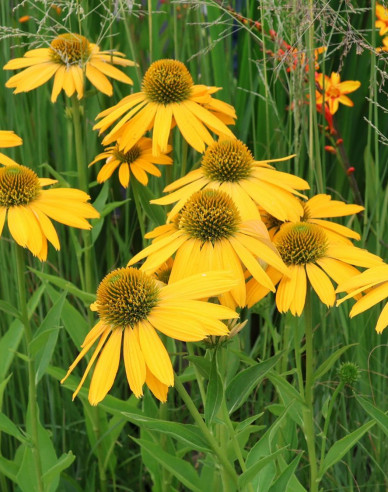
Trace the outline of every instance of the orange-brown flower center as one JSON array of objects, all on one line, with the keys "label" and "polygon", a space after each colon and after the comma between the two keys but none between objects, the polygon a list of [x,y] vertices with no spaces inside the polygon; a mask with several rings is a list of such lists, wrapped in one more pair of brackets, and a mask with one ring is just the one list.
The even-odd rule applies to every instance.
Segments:
[{"label": "orange-brown flower center", "polygon": [[72,33],[58,35],[50,44],[50,51],[51,57],[54,62],[69,65],[78,64],[80,65],[89,59],[91,52],[89,41],[83,35]]},{"label": "orange-brown flower center", "polygon": [[202,161],[202,167],[205,176],[213,181],[226,182],[237,182],[250,176],[254,160],[253,156],[246,145],[239,140],[221,140],[210,145],[203,156]]},{"label": "orange-brown flower center", "polygon": [[183,230],[191,237],[201,240],[203,243],[208,241],[214,243],[219,240],[226,239],[233,235],[238,230],[238,226],[241,220],[238,210],[232,199],[226,193],[216,190],[206,189],[195,193],[191,196],[175,220],[178,228]]},{"label": "orange-brown flower center", "polygon": [[107,275],[101,282],[98,288],[96,306],[101,320],[107,324],[112,325],[112,328],[121,328],[132,327],[141,320],[145,320],[153,308],[157,305],[159,298],[159,288],[156,280],[143,272],[131,267],[116,269]]},{"label": "orange-brown flower center", "polygon": [[162,59],[151,64],[144,76],[142,84],[142,90],[150,101],[160,104],[167,105],[171,103],[178,103],[188,99],[190,96],[193,83],[192,77],[183,63],[175,60],[167,59]]},{"label": "orange-brown flower center", "polygon": [[319,226],[305,222],[293,223],[285,224],[275,238],[275,244],[284,262],[287,266],[292,265],[304,265],[308,263],[313,263],[318,259],[324,256],[328,247],[328,242],[325,233]]},{"label": "orange-brown flower center", "polygon": [[37,198],[39,196],[41,187],[40,186],[38,177],[35,172],[24,166],[18,165],[14,165],[0,168],[0,206],[7,208],[17,206],[26,205]]},{"label": "orange-brown flower center", "polygon": [[118,160],[123,163],[131,164],[134,162],[141,156],[142,152],[139,146],[138,145],[134,145],[128,152],[124,152],[120,151],[118,144],[114,150],[114,157]]}]

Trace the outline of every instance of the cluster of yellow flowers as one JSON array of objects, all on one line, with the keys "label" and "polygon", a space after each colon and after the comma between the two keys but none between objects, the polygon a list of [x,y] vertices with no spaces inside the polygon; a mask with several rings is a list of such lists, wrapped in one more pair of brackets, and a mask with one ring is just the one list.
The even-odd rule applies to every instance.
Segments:
[{"label": "cluster of yellow flowers", "polygon": [[[125,268],[120,268],[108,274],[98,288],[96,301],[90,308],[98,313],[99,321],[85,338],[81,352],[69,369],[65,379],[94,344],[98,343],[74,396],[78,393],[94,362],[98,357],[89,392],[89,401],[94,405],[103,399],[112,386],[117,372],[122,348],[127,378],[134,395],[141,397],[145,383],[159,400],[166,401],[168,388],[174,383],[171,361],[155,329],[175,339],[186,341],[199,341],[210,335],[228,335],[228,327],[221,321],[238,318],[235,308],[254,305],[270,291],[275,292],[278,311],[300,316],[304,308],[307,289],[311,286],[323,303],[330,307],[336,302],[334,282],[338,292],[348,292],[347,298],[360,296],[350,315],[358,314],[388,296],[388,268],[379,257],[355,246],[351,241],[361,239],[355,231],[327,219],[352,215],[364,209],[360,206],[343,203],[323,194],[308,198],[302,193],[310,187],[303,179],[276,169],[273,164],[294,156],[258,162],[244,143],[236,138],[228,126],[235,123],[236,115],[233,107],[213,97],[221,88],[195,84],[185,65],[179,61],[167,59],[153,62],[144,75],[141,91],[124,97],[119,103],[101,112],[94,128],[105,134],[103,144],[108,147],[91,162],[106,160],[98,175],[98,182],[106,181],[118,167],[120,183],[127,188],[131,175],[144,185],[148,182],[147,173],[160,177],[160,171],[155,165],[171,165],[169,140],[172,129],[177,128],[189,145],[202,154],[200,167],[165,187],[166,196],[153,201],[158,205],[173,204],[166,223],[145,235],[152,243],[133,257]],[[44,191],[40,188],[55,181],[38,178],[31,170],[3,159],[0,180],[0,218],[2,227],[7,211],[10,232],[18,243],[28,248],[42,260],[47,256],[47,239],[58,249],[59,243],[54,229],[47,216],[74,227],[90,227],[84,219],[98,216],[82,191],[56,188]],[[27,52],[23,58],[10,61],[5,69],[28,68],[8,80],[7,85],[19,92],[32,90],[54,76],[52,101],[56,100],[60,91],[82,98],[84,93],[84,75],[103,93],[112,94],[112,87],[105,75],[129,84],[131,80],[112,65],[134,66],[122,53],[101,51],[79,34],[59,35],[48,47]],[[355,89],[355,82],[341,82],[337,73],[329,79],[319,78],[318,82],[325,91],[325,100],[332,114],[337,110],[339,102],[350,105],[345,94]],[[380,332],[388,325],[388,308],[384,307],[376,329]],[[11,132],[6,132],[3,143],[21,144]],[[141,260],[145,260],[139,270],[131,266]],[[210,298],[218,298],[218,303],[206,301]],[[368,269],[361,275],[357,267]],[[145,138],[146,132],[152,132],[152,138]]]}]

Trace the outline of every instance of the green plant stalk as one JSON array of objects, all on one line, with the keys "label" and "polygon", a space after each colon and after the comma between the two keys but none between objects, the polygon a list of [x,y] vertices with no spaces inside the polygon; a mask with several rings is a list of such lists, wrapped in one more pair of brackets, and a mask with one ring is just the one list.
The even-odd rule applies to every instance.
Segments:
[{"label": "green plant stalk", "polygon": [[[195,364],[193,364],[194,371],[196,379],[200,393],[202,402],[204,407],[206,404],[206,394],[203,383],[203,378],[199,371],[198,370]],[[187,345],[187,349],[190,356],[194,356],[195,354],[194,348],[192,344],[188,343]]]},{"label": "green plant stalk", "polygon": [[147,5],[148,3],[148,18],[149,38],[149,49],[150,63],[154,62],[153,61],[153,42],[152,23],[152,0],[148,0]]},{"label": "green plant stalk", "polygon": [[28,377],[29,403],[31,414],[31,427],[32,433],[31,437],[32,443],[32,452],[34,460],[36,477],[38,488],[38,492],[44,492],[44,488],[42,478],[42,467],[39,449],[38,419],[37,408],[37,398],[35,378],[35,367],[34,360],[30,352],[30,344],[32,340],[32,332],[28,316],[24,274],[25,272],[25,255],[24,248],[16,244],[17,275],[17,282],[19,298],[19,307],[21,315],[21,319],[24,327],[24,334],[27,348],[28,362]]},{"label": "green plant stalk", "polygon": [[[88,169],[85,160],[85,155],[83,143],[80,112],[80,105],[78,100],[75,95],[72,98],[72,111],[74,130],[76,157],[77,167],[77,171],[80,187],[83,191],[88,192]],[[85,257],[85,283],[84,288],[87,292],[91,293],[95,291],[94,269],[92,265],[93,260],[91,247],[92,247],[90,231],[82,231],[83,242]]]},{"label": "green plant stalk", "polygon": [[317,478],[318,474],[315,444],[314,413],[313,406],[313,388],[314,384],[313,375],[313,343],[312,320],[312,308],[310,294],[310,288],[308,285],[306,293],[306,300],[304,312],[306,345],[305,343],[306,363],[305,388],[305,403],[306,407],[303,411],[303,420],[304,432],[307,445],[310,468],[310,492],[318,492],[318,483]]},{"label": "green plant stalk", "polygon": [[341,381],[338,385],[333,394],[330,401],[324,426],[322,433],[322,437],[321,454],[320,460],[319,475],[321,475],[321,472],[325,455],[326,446],[328,429],[329,427],[331,415],[334,407],[334,404],[338,395],[344,387],[344,383]]},{"label": "green plant stalk", "polygon": [[228,459],[224,451],[219,446],[214,437],[209,430],[204,422],[193,401],[181,382],[178,375],[175,374],[175,387],[186,406],[189,412],[198,426],[200,431],[217,457],[220,463],[223,467],[236,487],[238,486],[238,476],[234,468]]},{"label": "green plant stalk", "polygon": [[[75,144],[77,167],[79,181],[81,189],[86,192],[88,191],[88,169],[85,160],[85,153],[83,144],[79,102],[75,95],[72,98],[72,112],[74,128]],[[95,287],[94,270],[93,266],[94,262],[94,257],[92,248],[91,235],[91,231],[82,231],[83,243],[85,255],[84,259],[85,267],[85,279],[83,289],[90,293],[95,292]],[[97,456],[99,464],[99,473],[101,492],[107,492],[107,482],[104,464],[103,450],[100,442],[97,446]],[[101,435],[99,416],[99,408],[92,408],[93,422],[97,436]],[[93,313],[89,311],[88,315],[90,327],[93,323]]]}]

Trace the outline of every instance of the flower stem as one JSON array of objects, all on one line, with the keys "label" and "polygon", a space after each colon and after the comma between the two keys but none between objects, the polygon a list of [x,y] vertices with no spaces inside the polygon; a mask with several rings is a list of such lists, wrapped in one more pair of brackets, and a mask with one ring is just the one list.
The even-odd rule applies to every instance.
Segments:
[{"label": "flower stem", "polygon": [[310,294],[310,287],[308,287],[306,294],[306,301],[304,313],[305,323],[305,332],[306,342],[305,346],[306,354],[306,365],[305,388],[305,401],[306,407],[303,411],[304,431],[307,444],[310,467],[310,492],[318,492],[318,485],[317,476],[318,474],[315,444],[314,414],[313,405],[313,388],[314,384],[313,375],[313,343],[312,320],[312,310]]},{"label": "flower stem", "polygon": [[[77,170],[80,188],[84,191],[88,193],[88,169],[86,163],[81,123],[80,110],[80,105],[78,100],[75,95],[72,98],[72,111],[74,130]],[[83,242],[85,257],[85,284],[83,287],[87,292],[91,293],[95,291],[95,283],[93,263],[91,235],[90,231],[82,231]]]},{"label": "flower stem", "polygon": [[32,340],[32,332],[28,315],[24,276],[25,272],[25,265],[24,248],[16,244],[17,274],[17,280],[19,299],[19,307],[21,315],[21,320],[24,327],[24,334],[27,348],[28,362],[28,379],[29,401],[29,405],[31,416],[31,427],[32,451],[35,467],[36,478],[37,480],[38,492],[44,492],[42,477],[42,467],[39,449],[38,419],[37,406],[37,398],[35,378],[35,370],[34,359],[30,352],[30,344]]},{"label": "flower stem", "polygon": [[228,474],[230,478],[237,487],[238,483],[238,476],[233,466],[228,459],[224,451],[219,446],[214,437],[209,430],[204,422],[193,401],[181,382],[179,376],[175,375],[175,387],[191,415],[198,426],[202,434],[217,457],[220,463]]},{"label": "flower stem", "polygon": [[[85,157],[85,150],[83,144],[83,133],[81,123],[80,104],[75,95],[72,98],[72,111],[74,130],[77,169],[80,187],[83,191],[88,192],[88,169]],[[94,265],[95,261],[94,254],[92,247],[92,243],[91,232],[86,230],[82,232],[84,252],[84,273],[84,280],[82,288],[90,293],[95,292],[96,283],[94,274],[95,270]],[[107,483],[103,455],[103,449],[100,441],[97,447],[97,457],[99,465],[99,475],[101,491],[107,492]],[[101,436],[101,430],[99,412],[101,411],[97,408],[93,408],[91,413],[95,432],[97,436]],[[93,323],[93,313],[89,311],[88,316],[90,327]]]}]

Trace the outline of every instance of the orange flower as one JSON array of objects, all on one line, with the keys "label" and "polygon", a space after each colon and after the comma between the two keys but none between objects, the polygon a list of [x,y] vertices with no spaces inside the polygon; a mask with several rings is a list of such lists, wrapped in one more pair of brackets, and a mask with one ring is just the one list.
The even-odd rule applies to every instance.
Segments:
[{"label": "orange flower", "polygon": [[388,9],[382,5],[378,4],[376,4],[376,16],[378,20],[376,20],[375,25],[376,28],[380,29],[379,33],[381,37],[382,36],[388,32]]},{"label": "orange flower", "polygon": [[359,81],[349,81],[341,82],[339,73],[332,72],[331,77],[329,77],[320,73],[316,75],[316,81],[322,91],[316,91],[316,101],[317,105],[321,105],[325,102],[328,106],[330,114],[335,114],[338,109],[340,103],[351,107],[355,104],[345,95],[358,89],[361,84]]},{"label": "orange flower", "polygon": [[375,50],[378,52],[382,52],[383,51],[388,52],[388,36],[386,36],[382,41],[384,46],[383,47],[379,47]]}]

